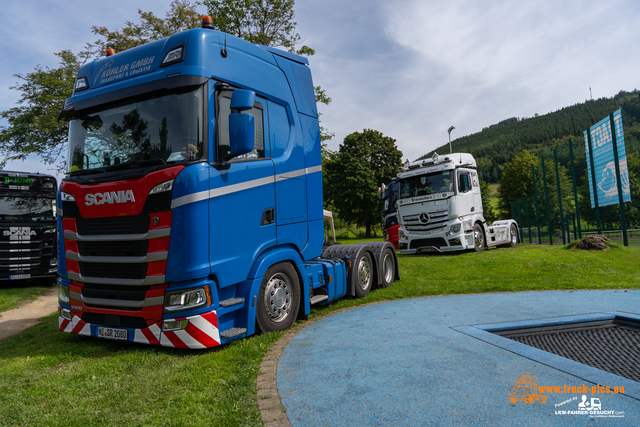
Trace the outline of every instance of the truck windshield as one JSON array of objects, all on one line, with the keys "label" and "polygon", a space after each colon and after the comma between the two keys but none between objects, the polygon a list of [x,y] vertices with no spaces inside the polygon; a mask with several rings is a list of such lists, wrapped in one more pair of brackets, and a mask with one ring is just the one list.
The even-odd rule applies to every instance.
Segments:
[{"label": "truck windshield", "polygon": [[414,197],[419,196],[445,192],[450,192],[454,191],[453,174],[451,170],[446,170],[418,176],[403,178],[400,184],[400,198]]},{"label": "truck windshield", "polygon": [[107,105],[101,109],[70,121],[67,163],[68,172],[93,169],[116,170],[123,164],[154,161],[160,164],[198,160],[203,154],[203,96],[202,87],[191,91],[169,94],[153,98],[146,97],[132,98],[116,104]]},{"label": "truck windshield", "polygon": [[7,223],[42,222],[50,222],[55,221],[53,207],[55,200],[50,198],[29,197],[15,196],[0,196],[0,222]]}]

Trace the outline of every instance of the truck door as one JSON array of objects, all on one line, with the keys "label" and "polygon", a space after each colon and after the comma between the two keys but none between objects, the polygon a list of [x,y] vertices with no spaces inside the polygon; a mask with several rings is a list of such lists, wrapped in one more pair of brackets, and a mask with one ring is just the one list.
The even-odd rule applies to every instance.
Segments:
[{"label": "truck door", "polygon": [[474,201],[475,213],[483,212],[483,207],[480,186],[477,171],[472,171],[471,174],[472,189],[473,197]]},{"label": "truck door", "polygon": [[300,127],[292,126],[294,119],[283,105],[270,101],[268,103],[271,152],[275,167],[275,175],[277,240],[279,245],[294,244],[301,252],[308,241],[307,206],[305,156],[302,135],[296,135]]},{"label": "truck door", "polygon": [[458,216],[463,216],[475,213],[474,199],[472,191],[473,187],[472,186],[471,174],[467,171],[458,171],[457,177],[458,191]]},{"label": "truck door", "polygon": [[274,245],[276,240],[274,167],[271,156],[268,138],[267,101],[257,97],[253,108],[242,114],[253,114],[255,122],[255,138],[253,151],[229,160],[227,164],[221,165],[220,161],[224,155],[229,153],[229,125],[230,104],[233,91],[229,90],[215,91],[210,102],[210,111],[215,99],[215,142],[212,157],[216,161],[210,171],[209,188],[210,250],[211,273],[217,276],[221,286],[232,284],[246,279],[255,257],[266,248]]}]

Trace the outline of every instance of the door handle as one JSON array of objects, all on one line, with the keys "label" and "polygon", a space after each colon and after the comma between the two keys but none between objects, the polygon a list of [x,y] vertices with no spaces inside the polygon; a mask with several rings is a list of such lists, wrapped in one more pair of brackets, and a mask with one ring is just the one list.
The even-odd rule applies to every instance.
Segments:
[{"label": "door handle", "polygon": [[261,222],[261,226],[267,225],[271,224],[275,222],[274,208],[269,208],[263,212]]}]

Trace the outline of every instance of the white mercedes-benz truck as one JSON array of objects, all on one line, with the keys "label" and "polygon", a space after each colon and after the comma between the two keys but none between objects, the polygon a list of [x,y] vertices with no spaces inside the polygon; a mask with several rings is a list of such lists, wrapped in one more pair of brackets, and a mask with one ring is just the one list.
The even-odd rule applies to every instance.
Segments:
[{"label": "white mercedes-benz truck", "polygon": [[454,153],[441,156],[434,154],[431,159],[420,160],[412,163],[406,162],[399,172],[399,199],[397,203],[399,226],[399,248],[401,253],[407,254],[469,250],[481,251],[486,247],[501,245],[516,247],[519,240],[518,225],[513,219],[493,222],[489,225],[483,215],[483,208],[476,162],[472,155],[467,153]]}]

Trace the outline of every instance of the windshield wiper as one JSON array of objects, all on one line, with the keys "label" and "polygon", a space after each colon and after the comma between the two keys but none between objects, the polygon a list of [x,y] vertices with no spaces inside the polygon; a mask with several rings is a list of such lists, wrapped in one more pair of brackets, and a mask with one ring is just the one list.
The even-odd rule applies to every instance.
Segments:
[{"label": "windshield wiper", "polygon": [[74,176],[78,176],[95,174],[102,173],[106,172],[106,170],[102,168],[99,168],[95,169],[80,169],[75,171],[69,172],[69,175]]}]

